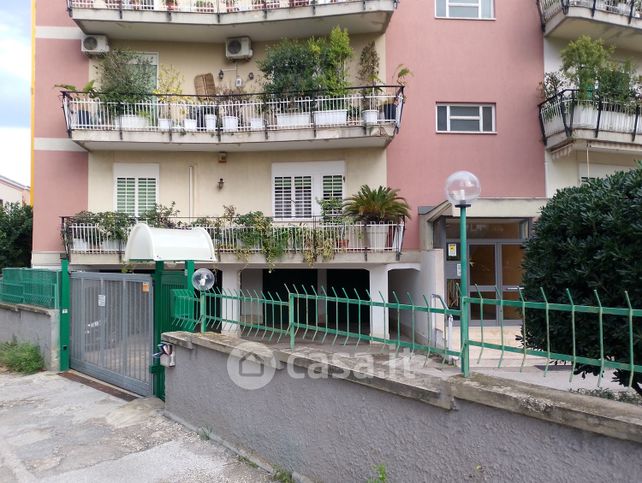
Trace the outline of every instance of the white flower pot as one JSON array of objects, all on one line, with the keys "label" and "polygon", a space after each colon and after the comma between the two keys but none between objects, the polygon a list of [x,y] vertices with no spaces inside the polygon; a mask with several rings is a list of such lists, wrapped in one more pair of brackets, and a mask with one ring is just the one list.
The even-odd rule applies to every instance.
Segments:
[{"label": "white flower pot", "polygon": [[250,120],[250,129],[253,130],[263,130],[264,128],[264,122],[263,118],[259,117],[251,117]]},{"label": "white flower pot", "polygon": [[290,113],[286,114],[277,114],[277,127],[282,128],[309,127],[311,123],[311,118],[309,113]]},{"label": "white flower pot", "polygon": [[117,127],[124,130],[138,130],[145,129],[148,125],[148,120],[143,117],[135,115],[121,115],[117,117]]},{"label": "white flower pot", "polygon": [[366,228],[368,240],[367,241],[369,246],[367,247],[372,251],[382,251],[386,248],[388,235],[388,225],[382,224],[369,224]]},{"label": "white flower pot", "polygon": [[239,127],[239,118],[236,116],[223,116],[222,121],[223,127],[223,131],[226,132],[234,132],[238,131]]},{"label": "white flower pot", "polygon": [[362,115],[364,123],[367,124],[377,124],[378,120],[379,113],[378,110],[372,109],[369,109],[362,111]]},{"label": "white flower pot", "polygon": [[208,114],[204,116],[206,131],[211,132],[212,132],[216,131],[217,127],[217,116],[214,114]]},{"label": "white flower pot", "polygon": [[593,129],[596,127],[598,110],[593,106],[589,106],[579,104],[581,105],[576,105],[573,114],[573,128],[584,128]]},{"label": "white flower pot", "polygon": [[197,130],[197,120],[195,119],[191,119],[187,118],[183,120],[183,126],[185,131],[194,132]]},{"label": "white flower pot", "polygon": [[163,131],[167,131],[171,130],[172,126],[172,120],[167,118],[160,118],[159,117],[158,122],[159,129]]},{"label": "white flower pot", "polygon": [[117,252],[119,249],[119,242],[116,240],[106,240],[101,242],[101,250],[105,252]]},{"label": "white flower pot", "polygon": [[72,242],[72,250],[75,252],[85,252],[89,250],[89,246],[88,241],[84,240],[85,239],[74,238]]},{"label": "white flower pot", "polygon": [[318,111],[314,112],[315,125],[319,126],[347,125],[347,110],[343,109],[336,110]]}]

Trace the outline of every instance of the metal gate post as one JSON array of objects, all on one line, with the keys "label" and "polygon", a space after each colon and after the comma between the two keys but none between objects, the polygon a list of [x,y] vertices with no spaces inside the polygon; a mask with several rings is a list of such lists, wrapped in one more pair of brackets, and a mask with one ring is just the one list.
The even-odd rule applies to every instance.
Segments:
[{"label": "metal gate post", "polygon": [[[157,346],[160,342],[162,329],[162,323],[161,319],[162,311],[162,280],[164,269],[164,261],[157,261],[155,264],[155,270],[153,276],[153,281],[154,285],[153,292],[153,346],[155,351]],[[153,378],[152,386],[154,395],[160,398],[164,398],[164,375],[163,368],[157,360],[153,364],[150,368]]]},{"label": "metal gate post", "polygon": [[195,269],[195,262],[192,260],[186,260],[185,263],[186,289],[191,290],[193,290],[192,281],[192,277],[194,273]]},{"label": "metal gate post", "polygon": [[70,290],[69,263],[67,259],[62,259],[61,264],[60,293],[60,301],[59,305],[60,309],[59,316],[59,370],[62,372],[70,370],[69,363],[70,355],[69,351],[70,339]]}]

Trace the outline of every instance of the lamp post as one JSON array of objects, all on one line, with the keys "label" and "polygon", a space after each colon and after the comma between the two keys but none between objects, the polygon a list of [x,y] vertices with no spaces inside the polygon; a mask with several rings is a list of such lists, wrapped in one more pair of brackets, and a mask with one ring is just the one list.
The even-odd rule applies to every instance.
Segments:
[{"label": "lamp post", "polygon": [[449,176],[446,181],[445,188],[447,198],[452,204],[460,209],[460,247],[461,273],[460,277],[461,289],[461,300],[460,307],[461,311],[460,326],[461,371],[465,376],[469,376],[470,366],[469,353],[467,344],[469,336],[468,313],[468,305],[464,306],[463,299],[468,296],[468,264],[466,210],[480,196],[481,190],[481,186],[479,180],[473,173],[466,171],[458,171]]}]

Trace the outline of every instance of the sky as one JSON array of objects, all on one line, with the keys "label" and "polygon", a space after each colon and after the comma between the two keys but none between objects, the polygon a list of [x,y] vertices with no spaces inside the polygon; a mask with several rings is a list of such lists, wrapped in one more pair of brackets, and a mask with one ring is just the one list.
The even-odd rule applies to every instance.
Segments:
[{"label": "sky", "polygon": [[0,174],[23,184],[30,185],[30,100],[31,66],[31,0],[0,0],[0,148]]}]

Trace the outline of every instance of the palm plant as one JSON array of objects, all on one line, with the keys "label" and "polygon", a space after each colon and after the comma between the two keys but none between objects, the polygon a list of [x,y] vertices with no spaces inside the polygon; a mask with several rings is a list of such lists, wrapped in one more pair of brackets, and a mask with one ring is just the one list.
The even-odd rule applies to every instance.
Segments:
[{"label": "palm plant", "polygon": [[367,223],[396,222],[396,223],[406,218],[410,218],[410,207],[405,198],[399,196],[399,190],[388,187],[380,186],[374,189],[366,185],[362,185],[357,193],[347,199],[343,205],[343,210],[346,215],[354,217],[356,220]]}]

